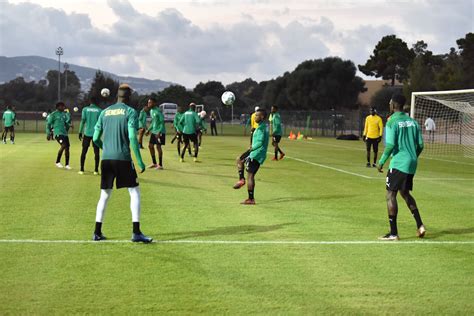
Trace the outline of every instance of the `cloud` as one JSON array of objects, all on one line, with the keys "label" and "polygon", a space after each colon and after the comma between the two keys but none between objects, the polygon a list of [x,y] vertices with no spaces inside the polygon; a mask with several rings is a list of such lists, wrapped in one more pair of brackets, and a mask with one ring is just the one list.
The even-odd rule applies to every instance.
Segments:
[{"label": "cloud", "polygon": [[[257,80],[267,80],[291,70],[304,60],[336,56],[353,60],[356,65],[365,62],[380,39],[387,34],[395,34],[411,44],[420,39],[425,39],[431,48],[444,49],[440,53],[449,51],[446,47],[455,46],[455,40],[472,30],[472,1],[455,1],[451,4],[442,1],[392,2],[378,1],[355,6],[346,3],[335,11],[335,4],[320,13],[313,2],[290,2],[280,1],[274,9],[268,10],[276,2],[266,1],[245,1],[246,9],[250,5],[258,6],[258,10],[239,11],[234,3],[218,1],[211,3],[198,1],[192,5],[208,10],[210,22],[205,26],[199,26],[175,8],[162,9],[145,13],[137,10],[128,0],[106,0],[109,8],[117,18],[109,27],[100,29],[92,24],[89,15],[70,12],[29,3],[14,4],[2,1],[0,13],[0,55],[14,56],[25,55],[37,55],[55,58],[54,49],[61,44],[65,51],[64,59],[71,63],[75,62],[124,75],[142,76],[152,79],[158,78],[181,83],[191,88],[199,81],[218,80],[228,83],[251,77]],[[223,16],[212,16],[215,5],[220,10],[228,9],[235,18],[230,24],[222,20]],[[262,12],[269,12],[262,18]],[[353,22],[347,20],[354,16]]]}]

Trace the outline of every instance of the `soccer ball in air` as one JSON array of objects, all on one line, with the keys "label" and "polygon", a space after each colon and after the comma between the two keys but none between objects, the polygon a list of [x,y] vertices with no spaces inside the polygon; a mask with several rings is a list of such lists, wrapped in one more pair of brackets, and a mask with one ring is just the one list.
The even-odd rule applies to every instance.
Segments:
[{"label": "soccer ball in air", "polygon": [[202,119],[203,118],[207,115],[206,110],[205,112],[204,110],[200,112],[199,115]]},{"label": "soccer ball in air", "polygon": [[74,112],[78,112],[79,108],[77,107],[75,107],[73,108]]},{"label": "soccer ball in air", "polygon": [[110,95],[110,90],[107,88],[103,88],[101,91],[101,95],[106,98],[107,97]]},{"label": "soccer ball in air", "polygon": [[43,112],[42,115],[43,118],[46,118],[48,114],[46,113],[48,112]]},{"label": "soccer ball in air", "polygon": [[232,105],[234,103],[235,99],[235,95],[231,91],[227,91],[222,94],[221,99],[223,103],[223,104],[228,105]]}]

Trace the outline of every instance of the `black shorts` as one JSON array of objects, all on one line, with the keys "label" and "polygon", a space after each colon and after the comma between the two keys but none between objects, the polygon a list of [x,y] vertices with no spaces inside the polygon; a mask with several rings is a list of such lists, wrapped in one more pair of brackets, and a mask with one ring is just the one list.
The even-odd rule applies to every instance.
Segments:
[{"label": "black shorts", "polygon": [[273,137],[273,142],[278,144],[281,140],[281,137],[283,136],[279,135],[275,135],[271,136]]},{"label": "black shorts", "polygon": [[413,188],[413,181],[414,175],[412,174],[408,174],[400,171],[396,169],[389,169],[386,180],[386,189],[390,191],[411,191]]},{"label": "black shorts", "polygon": [[377,137],[376,139],[370,138],[366,138],[366,145],[367,151],[370,151],[372,145],[373,149],[373,151],[376,152],[378,151],[378,145],[379,143]]},{"label": "black shorts", "polygon": [[245,162],[247,172],[251,173],[256,174],[260,166],[260,164],[257,160],[253,159],[252,159],[248,157]]},{"label": "black shorts", "polygon": [[185,144],[189,143],[189,141],[192,141],[193,143],[197,143],[197,135],[195,134],[187,134],[183,133],[182,136],[183,134],[183,140]]},{"label": "black shorts", "polygon": [[155,145],[159,145],[164,146],[166,141],[166,135],[164,134],[160,134],[160,136],[158,137],[159,134],[150,134],[150,137],[149,144]]},{"label": "black shorts", "polygon": [[94,138],[87,136],[83,136],[82,145],[83,148],[89,148],[91,141],[92,143],[92,144],[94,148],[94,149],[98,149],[98,146],[91,140]]},{"label": "black shorts", "polygon": [[248,158],[250,154],[250,152],[252,151],[248,150],[247,151],[243,153],[240,157],[240,160],[244,160]]},{"label": "black shorts", "polygon": [[66,148],[71,146],[70,145],[70,144],[68,136],[62,135],[58,135],[56,136],[55,137],[56,141],[62,146],[64,145]]},{"label": "black shorts", "polygon": [[9,126],[11,127],[4,127],[4,128],[5,133],[9,133],[7,132],[13,133],[14,131],[14,126]]},{"label": "black shorts", "polygon": [[139,186],[137,174],[132,161],[114,160],[101,160],[101,189],[113,189],[114,180],[116,180],[116,189],[127,187],[127,188]]}]

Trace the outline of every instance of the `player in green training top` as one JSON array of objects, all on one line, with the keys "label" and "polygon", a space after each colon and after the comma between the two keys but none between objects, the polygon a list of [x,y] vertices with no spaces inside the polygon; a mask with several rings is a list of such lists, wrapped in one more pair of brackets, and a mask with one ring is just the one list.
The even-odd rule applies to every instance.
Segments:
[{"label": "player in green training top", "polygon": [[145,105],[141,111],[140,110],[138,121],[138,133],[139,131],[138,140],[140,147],[140,149],[144,149],[143,144],[143,137],[146,131],[147,127],[146,128],[147,122],[147,114],[149,111],[148,105]]},{"label": "player in green training top", "polygon": [[207,132],[207,126],[205,120],[206,115],[207,113],[203,110],[198,114],[199,120],[197,131],[198,143],[199,148],[201,148],[202,140],[202,136],[203,132]]},{"label": "player in green training top", "polygon": [[11,106],[7,106],[7,108],[2,117],[3,120],[4,130],[2,133],[2,136],[3,144],[6,144],[6,140],[8,132],[10,132],[10,140],[11,144],[14,144],[14,138],[15,136],[14,131],[14,127],[16,119],[16,115]]},{"label": "player in green training top", "polygon": [[180,124],[181,117],[183,116],[184,112],[183,106],[179,105],[173,121],[173,127],[175,128],[176,134],[171,141],[172,145],[176,139],[178,141],[177,146],[178,156],[181,156],[181,146],[183,142],[182,137],[182,127]]},{"label": "player in green training top", "polygon": [[199,150],[198,142],[197,137],[197,130],[199,123],[199,119],[198,115],[195,111],[195,104],[191,103],[189,106],[189,110],[184,113],[180,120],[179,124],[181,125],[183,132],[183,140],[185,145],[181,152],[181,157],[180,161],[183,162],[184,160],[184,155],[186,151],[190,145],[190,141],[192,141],[194,146],[194,162],[197,162],[197,158]]},{"label": "player in green training top", "polygon": [[386,181],[387,196],[386,197],[389,221],[390,225],[390,232],[378,239],[388,241],[399,240],[397,225],[398,206],[396,197],[398,190],[405,201],[413,216],[417,225],[417,236],[421,238],[425,236],[426,230],[421,219],[415,199],[410,193],[413,187],[413,179],[416,171],[418,158],[422,151],[424,146],[420,127],[416,121],[403,112],[403,107],[406,100],[403,95],[397,94],[392,97],[390,104],[390,108],[393,113],[388,121],[386,125],[386,147],[377,167],[380,173],[383,167],[390,155],[392,157],[390,163]]},{"label": "player in green training top", "polygon": [[132,241],[148,243],[152,241],[152,238],[145,236],[140,229],[140,193],[137,174],[135,170],[131,155],[130,149],[130,145],[138,162],[141,172],[145,172],[145,167],[140,152],[136,134],[138,122],[135,110],[127,105],[130,101],[132,90],[126,83],[119,86],[117,103],[114,104],[102,111],[96,124],[93,139],[94,143],[103,150],[101,166],[101,195],[97,206],[95,230],[93,236],[93,240],[98,241],[106,239],[102,232],[102,224],[106,206],[112,192],[114,181],[115,180],[117,189],[127,187],[129,192],[133,226]]},{"label": "player in green training top", "polygon": [[[162,145],[165,145],[166,137],[163,132],[164,128],[164,116],[160,109],[156,105],[156,99],[152,97],[148,101],[148,106],[151,119],[151,123],[146,133],[147,136],[150,135],[149,145],[149,149],[152,159],[152,164],[148,168],[163,169],[163,156]],[[158,153],[159,163],[157,164],[155,153],[155,145]]]},{"label": "player in green training top", "polygon": [[252,137],[252,143],[249,151],[240,157],[237,158],[237,162],[239,177],[239,181],[234,185],[234,189],[238,189],[245,185],[244,170],[243,171],[245,161],[248,178],[248,198],[240,204],[249,205],[254,205],[255,203],[254,195],[255,181],[255,175],[265,160],[269,141],[269,137],[268,128],[265,122],[266,114],[264,109],[259,108],[255,113],[255,123],[259,125],[254,131]]},{"label": "player in green training top", "polygon": [[[52,112],[47,118],[46,131],[48,141],[49,140],[54,137],[59,144],[60,148],[57,155],[56,164],[57,168],[64,168],[70,171],[71,167],[69,166],[70,150],[70,144],[68,136],[68,130],[70,126],[70,117],[66,116],[65,108],[65,104],[61,101],[56,104],[56,111]],[[60,163],[63,152],[65,153],[65,167]]]},{"label": "player in green training top", "polygon": [[[280,115],[278,111],[278,107],[274,105],[271,109],[272,117],[272,121],[271,125],[272,127],[272,144],[274,148],[274,157],[271,159],[275,161],[280,160],[284,159],[285,153],[280,149],[279,144],[281,140],[282,134],[281,119]],[[278,158],[278,153],[280,153],[280,158]]]},{"label": "player in green training top", "polygon": [[[97,99],[93,96],[90,101],[90,105],[83,108],[79,131],[79,140],[82,141],[82,151],[80,161],[80,169],[79,174],[84,174],[84,166],[87,153],[89,147],[93,137],[94,131],[95,126],[98,120],[100,114],[102,110],[97,104]],[[99,152],[99,147],[92,141],[95,159],[94,175],[98,175],[98,168],[100,159]]]}]

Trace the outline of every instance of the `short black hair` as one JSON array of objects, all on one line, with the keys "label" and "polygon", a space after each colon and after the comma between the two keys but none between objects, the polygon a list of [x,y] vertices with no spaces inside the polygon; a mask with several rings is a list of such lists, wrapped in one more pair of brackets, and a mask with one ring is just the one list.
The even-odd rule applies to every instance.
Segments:
[{"label": "short black hair", "polygon": [[157,102],[156,98],[154,97],[149,97],[148,100],[150,100],[155,103]]},{"label": "short black hair", "polygon": [[65,103],[61,101],[60,101],[56,103],[56,108],[60,107],[61,106],[65,106]]},{"label": "short black hair", "polygon": [[271,106],[276,109],[277,110],[278,110],[278,106],[276,105]]},{"label": "short black hair", "polygon": [[404,95],[397,93],[392,96],[392,100],[397,103],[400,107],[400,110],[405,105],[406,101],[406,99]]},{"label": "short black hair", "polygon": [[265,109],[261,108],[260,108],[255,112],[261,112],[263,115],[264,120],[267,116],[267,113]]},{"label": "short black hair", "polygon": [[95,98],[94,96],[90,98],[90,103],[95,104],[97,104],[98,100],[96,96]]}]

